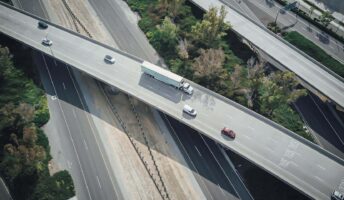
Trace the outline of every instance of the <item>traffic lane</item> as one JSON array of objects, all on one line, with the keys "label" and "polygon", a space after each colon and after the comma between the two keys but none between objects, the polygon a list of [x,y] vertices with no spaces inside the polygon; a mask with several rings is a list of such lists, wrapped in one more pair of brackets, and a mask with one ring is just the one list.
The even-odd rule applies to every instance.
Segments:
[{"label": "traffic lane", "polygon": [[93,130],[92,126],[88,120],[84,110],[82,109],[75,109],[75,106],[81,108],[83,107],[77,95],[77,92],[73,85],[72,81],[68,75],[67,69],[65,65],[58,62],[57,63],[56,67],[53,59],[47,59],[48,67],[51,74],[54,74],[53,79],[59,98],[62,100],[61,105],[67,120],[67,124],[70,130],[72,137],[77,149],[83,168],[83,170],[86,175],[86,179],[91,193],[92,199],[116,199],[117,194],[110,180],[110,175],[108,175],[102,156],[98,150],[98,146],[93,136]]},{"label": "traffic lane", "polygon": [[204,136],[200,135],[205,143],[210,152],[212,152],[213,155],[221,169],[224,174],[226,174],[227,179],[231,181],[230,182],[235,191],[241,199],[248,200],[253,199],[246,187],[239,176],[240,176],[236,171],[235,167],[232,165],[230,165],[226,158],[224,154],[225,152],[222,153],[220,149],[221,147],[212,140]]},{"label": "traffic lane", "polygon": [[176,135],[173,135],[173,137],[178,137],[174,139],[181,142],[184,148],[179,148],[182,150],[184,149],[183,153],[185,158],[190,158],[189,163],[192,162],[195,168],[191,170],[193,170],[195,175],[198,175],[196,179],[201,187],[205,184],[207,188],[202,188],[205,193],[209,192],[211,196],[207,198],[214,199],[238,199],[237,195],[230,181],[227,177],[223,172],[213,156],[210,152],[206,147],[206,145],[198,133],[185,125],[170,117],[167,117],[167,119],[170,123],[175,131]]},{"label": "traffic lane", "polygon": [[[80,163],[75,161],[78,161],[78,156],[75,147],[72,142],[68,130],[65,117],[62,113],[63,111],[60,105],[59,100],[54,96],[56,96],[51,79],[46,67],[45,63],[42,53],[34,52],[34,60],[40,74],[41,81],[45,90],[49,97],[48,101],[50,116],[50,122],[53,123],[57,133],[59,133],[59,138],[61,141],[62,146],[61,153],[65,159],[65,163],[64,164],[70,173],[73,179],[74,184],[77,197],[81,199],[90,199],[89,193],[86,181],[84,179],[84,175],[82,172]],[[50,141],[51,144],[58,141]],[[72,164],[73,161],[75,162]]]},{"label": "traffic lane", "polygon": [[[343,131],[336,130],[334,127],[338,127],[336,118],[330,121],[326,119],[323,113],[331,114],[327,107],[324,106],[323,103],[318,102],[319,108],[315,103],[317,98],[315,97],[305,96],[307,97],[302,97],[298,99],[295,103],[298,109],[312,130],[317,134],[321,144],[325,148],[330,150],[337,155],[343,158],[343,153],[339,153],[344,151],[344,146],[339,139],[335,131],[340,134],[343,134]],[[337,124],[332,126],[328,123]],[[311,99],[314,98],[315,102]]]},{"label": "traffic lane", "polygon": [[[265,157],[259,157],[261,163],[268,159],[274,163],[273,167],[278,169],[280,173],[284,173],[285,176],[293,177],[299,179],[298,184],[308,187],[310,186],[304,182],[305,179],[313,183],[317,183],[320,189],[312,189],[318,193],[322,191],[327,195],[328,191],[337,183],[338,175],[329,176],[319,169],[310,167],[312,162],[308,161],[315,161],[315,164],[319,164],[321,168],[330,169],[337,165],[334,161],[324,162],[318,159],[310,158],[306,161],[302,159],[302,154],[308,154],[314,151],[310,147],[302,145],[299,141],[295,141],[290,136],[278,134],[272,127],[266,127],[265,123],[259,122],[254,118],[243,115],[236,115],[235,121],[251,121],[261,130],[266,130],[261,132],[269,133],[268,140],[263,139],[257,133],[242,126],[242,122],[235,125],[242,132],[250,132],[251,138],[241,137],[237,138],[232,145],[236,148],[240,146],[241,150],[250,151],[250,158],[257,160],[257,149],[260,152],[265,152],[264,155],[269,154],[275,154],[269,158]],[[152,93],[144,88],[137,89],[138,81],[141,76],[140,68],[136,67],[138,62],[119,56],[114,66],[104,65],[102,59],[99,59],[96,63],[87,56],[86,58],[87,53],[81,55],[81,60],[93,64],[100,71],[93,68],[88,68],[91,74],[98,77],[102,77],[102,80],[109,83],[117,86],[120,88],[125,88],[136,96],[146,99],[152,99]],[[195,92],[191,99],[184,100],[185,103],[189,103],[199,110],[207,111],[206,114],[200,111],[196,119],[191,119],[182,115],[182,121],[192,121],[193,127],[205,127],[203,122],[208,121],[210,115],[212,119],[211,127],[207,127],[211,133],[219,132],[213,127],[223,127],[225,123],[226,117],[222,113],[237,113],[237,108],[230,107],[229,112],[223,112],[223,108],[227,107],[224,102],[218,100],[211,96],[200,91],[195,90]],[[155,104],[159,109],[166,110],[173,110],[175,116],[182,114],[182,104],[171,104],[160,98],[156,95],[153,95],[160,104]],[[93,54],[98,54],[97,58],[103,58],[101,57],[109,51],[107,50],[93,52]],[[126,80],[114,79],[112,74],[121,74],[122,77],[126,77]],[[223,139],[217,135],[210,135],[214,138],[223,142]],[[83,43],[79,45],[88,51],[88,44]],[[297,149],[288,149],[288,145],[294,145]],[[285,172],[291,172],[299,176],[291,176]],[[61,56],[68,55],[68,49],[65,49],[64,55],[58,55]],[[252,147],[255,146],[255,152],[251,151],[248,147]],[[251,142],[252,137],[261,142]],[[304,168],[309,168],[314,171],[305,171]],[[335,168],[332,172],[338,172],[339,168]],[[272,170],[272,166],[265,166]],[[320,178],[313,175],[320,174]],[[286,171],[281,171],[281,168],[288,170]],[[281,142],[285,145],[276,144]],[[154,87],[161,87],[161,84]],[[297,166],[293,165],[297,161]],[[303,179],[297,178],[303,176]],[[319,178],[321,181],[317,181]]]},{"label": "traffic lane", "polygon": [[116,42],[116,43],[121,50],[125,51],[144,59],[156,63],[159,59],[155,51],[151,46],[148,41],[145,35],[137,25],[136,21],[131,20],[126,17],[128,16],[119,4],[126,2],[121,2],[113,0],[90,0],[89,2],[109,32]]},{"label": "traffic lane", "polygon": [[[22,16],[25,20],[21,21],[12,16],[2,14],[0,20],[14,21],[11,24],[5,23],[8,26],[1,27],[6,34],[14,36],[27,43],[50,54],[52,49],[55,56],[64,61],[71,64],[111,85],[115,85],[119,88],[128,92],[146,102],[176,117],[180,116],[182,108],[182,104],[172,104],[161,98],[157,95],[138,87],[138,81],[137,76],[141,73],[131,74],[125,77],[129,72],[127,69],[132,67],[139,71],[139,64],[138,60],[133,60],[122,54],[115,54],[115,57],[118,61],[116,67],[107,67],[103,62],[103,54],[114,53],[114,50],[105,49],[93,43],[85,41],[85,40],[57,29],[50,26],[49,30],[54,32],[53,37],[56,42],[51,49],[42,46],[38,41],[33,38],[26,37],[31,34],[37,34],[30,36],[39,38],[42,33],[30,27],[38,22],[32,19],[31,22],[23,23],[23,21],[31,21],[26,17]],[[249,159],[254,161],[254,162],[267,168],[275,174],[301,188],[308,193],[317,194],[314,196],[327,196],[328,191],[320,194],[323,188],[328,189],[327,187],[315,188],[312,182],[305,183],[304,179],[292,176],[288,168],[282,168],[275,162],[271,162],[268,157],[263,157],[268,153],[250,149],[254,146],[263,145],[264,143],[251,146],[244,144],[246,141],[238,139],[230,145],[216,134],[218,127],[222,126],[223,121],[219,120],[217,115],[221,115],[221,111],[231,106],[215,97],[217,104],[223,108],[215,112],[206,112],[208,116],[213,119],[211,124],[201,123],[209,121],[205,114],[200,113],[196,120],[184,119],[180,120],[201,131],[206,132],[209,136],[243,154]],[[309,154],[316,158],[318,162],[324,163],[326,169],[332,173],[336,173],[342,170],[343,166],[319,152],[314,152],[312,148],[305,145],[298,141],[292,141],[296,142],[298,147],[303,149],[297,152],[306,155],[302,157],[310,157]],[[236,108],[233,112],[240,118],[244,117],[246,121],[250,121],[260,125],[255,128],[264,129],[267,135],[278,135],[277,141],[281,138],[281,142],[295,140],[290,136],[283,134],[278,130],[265,122],[258,120],[256,116],[244,113]],[[340,177],[336,174],[323,178],[323,180],[329,187],[336,185]],[[302,166],[309,164],[308,160],[301,160],[302,168],[307,168]],[[15,15],[19,14],[4,8],[0,8]],[[122,76],[115,76],[116,72]],[[79,45],[74,45],[77,40]],[[202,110],[199,106],[195,109]],[[242,129],[242,133],[248,131]],[[23,31],[23,27],[28,27]],[[73,40],[73,44],[68,42]],[[240,120],[238,125],[241,125]],[[16,30],[18,28],[22,31]]]}]

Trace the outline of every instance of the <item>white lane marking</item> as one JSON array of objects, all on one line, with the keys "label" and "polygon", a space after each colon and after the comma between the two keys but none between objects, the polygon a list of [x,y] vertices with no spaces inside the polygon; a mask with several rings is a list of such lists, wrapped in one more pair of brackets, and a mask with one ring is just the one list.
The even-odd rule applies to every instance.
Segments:
[{"label": "white lane marking", "polygon": [[100,181],[98,176],[96,176],[99,187],[101,190],[101,186]]},{"label": "white lane marking", "polygon": [[69,161],[67,161],[68,168],[71,169],[72,165],[73,164]]},{"label": "white lane marking", "polygon": [[241,135],[242,136],[249,140],[253,140],[251,139],[253,138],[247,135],[243,135],[245,134]]},{"label": "white lane marking", "polygon": [[62,82],[62,84],[65,91],[66,89],[66,87],[64,82]]},{"label": "white lane marking", "polygon": [[318,109],[321,113],[327,122],[330,126],[331,128],[338,138],[342,145],[344,145],[344,141],[342,139],[339,135],[335,128],[334,128],[330,122],[330,120],[329,120],[321,109],[312,96],[311,94],[310,96],[312,100],[315,104]]},{"label": "white lane marking", "polygon": [[73,116],[76,118],[77,118],[75,109],[73,109],[72,112],[73,112]]},{"label": "white lane marking", "polygon": [[226,197],[226,195],[223,190],[221,186],[218,184],[217,184],[221,191],[224,197]]},{"label": "white lane marking", "polygon": [[85,140],[83,140],[85,147],[86,150],[88,150],[88,146]]},{"label": "white lane marking", "polygon": [[323,165],[317,164],[317,167],[325,171],[326,170],[325,167],[321,166]]},{"label": "white lane marking", "polygon": [[[95,139],[97,146],[98,149],[101,155],[101,157],[104,163],[105,167],[110,179],[112,186],[113,186],[116,197],[118,198],[118,193],[115,188],[117,188],[112,177],[108,166],[106,161],[105,160],[104,156],[99,144],[98,138],[95,136],[96,132],[93,127],[91,123],[91,120],[89,115],[87,114],[85,114],[86,117],[89,125],[91,129],[92,135]],[[71,73],[68,65],[66,65],[67,70],[72,81],[74,87],[77,93],[78,97],[80,101],[84,111],[86,111],[87,110],[81,98],[81,95],[80,95],[75,83],[73,77]]]},{"label": "white lane marking", "polygon": [[[77,153],[75,144],[73,139],[72,136],[69,126],[66,119],[65,114],[62,108],[60,101],[58,101],[58,104],[62,114],[64,121],[66,125],[66,127],[72,143],[74,151],[76,155],[79,166],[81,171],[82,177],[83,177],[86,188],[89,198],[90,199],[92,200],[87,182],[85,176],[80,160],[78,153]],[[50,71],[48,67],[44,56],[43,53],[41,54],[45,65],[46,71],[47,69],[48,75],[49,77],[55,93],[57,96],[57,91],[51,75]]]},{"label": "white lane marking", "polygon": [[198,153],[201,158],[202,156],[202,155],[196,146],[194,146],[194,147]]},{"label": "white lane marking", "polygon": [[[200,173],[197,169],[194,163],[191,159],[185,148],[185,146],[181,143],[180,139],[176,133],[170,122],[167,118],[165,114],[163,114],[163,115],[165,119],[172,131],[172,135],[173,133],[176,137],[179,143],[182,147],[182,148],[184,151],[187,157],[191,163],[194,169],[197,174],[201,174]],[[202,183],[204,190],[208,192],[209,197],[213,200],[214,200],[214,198],[210,192],[203,179],[200,179],[201,184]],[[193,174],[195,178],[197,181],[198,183],[198,181],[195,175]],[[106,98],[108,102],[109,102],[108,98]],[[201,186],[200,186],[201,188],[203,187]]]}]

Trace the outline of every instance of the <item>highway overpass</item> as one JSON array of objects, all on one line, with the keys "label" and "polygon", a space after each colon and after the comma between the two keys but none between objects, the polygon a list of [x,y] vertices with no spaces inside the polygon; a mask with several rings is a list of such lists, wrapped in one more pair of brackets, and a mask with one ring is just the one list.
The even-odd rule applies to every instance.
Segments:
[{"label": "highway overpass", "polygon": [[228,12],[225,20],[231,24],[234,31],[243,38],[259,49],[265,56],[269,56],[268,61],[277,66],[281,66],[295,73],[304,83],[303,85],[313,91],[316,90],[323,94],[343,108],[344,108],[344,79],[333,72],[309,56],[304,53],[283,40],[267,29],[267,28],[247,17],[239,11],[232,7],[230,5],[227,0],[190,0],[204,10],[208,10],[212,6],[221,7],[223,4]]},{"label": "highway overpass", "polygon": [[[256,113],[237,104],[196,84],[192,84],[195,89],[194,95],[189,96],[184,93],[142,74],[140,66],[143,60],[140,59],[77,34],[56,25],[51,24],[47,30],[38,29],[37,24],[38,18],[6,5],[0,7],[0,32],[49,55],[90,75],[129,94],[175,118],[234,151],[313,198],[318,199],[330,199],[330,195],[334,188],[338,187],[344,177],[344,161],[324,150]],[[238,133],[234,141],[220,135],[220,130],[225,126],[229,127]],[[182,113],[182,109],[185,104],[189,104],[197,110],[198,114],[196,118],[192,118]],[[116,61],[114,65],[106,64],[103,60],[106,54],[112,55]],[[45,36],[54,41],[51,47],[44,46],[40,43]]]}]

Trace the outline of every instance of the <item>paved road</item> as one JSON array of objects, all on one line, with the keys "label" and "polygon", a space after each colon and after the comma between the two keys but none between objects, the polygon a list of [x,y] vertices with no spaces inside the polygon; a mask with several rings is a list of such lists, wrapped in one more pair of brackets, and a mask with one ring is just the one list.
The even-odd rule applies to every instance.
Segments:
[{"label": "paved road", "polygon": [[[261,27],[252,21],[240,14],[236,11],[229,7],[227,1],[226,6],[228,13],[225,20],[230,22],[234,31],[264,52],[280,64],[291,71],[292,71],[304,81],[306,82],[305,87],[309,87],[311,86],[327,96],[342,107],[344,108],[344,83],[343,79],[329,72],[326,67],[321,67],[310,60],[310,58],[306,57],[299,51],[280,40],[276,35],[269,32],[263,27]],[[206,10],[211,6],[219,7],[226,4],[221,3],[227,0],[191,0],[200,7]]]},{"label": "paved road", "polygon": [[303,117],[307,124],[313,131],[313,133],[319,142],[321,146],[322,146],[329,151],[344,159],[344,128],[335,116],[334,116],[329,107],[330,105],[325,104],[316,96],[311,94],[307,96],[300,98],[295,104],[298,111]]},{"label": "paved road", "polygon": [[[319,46],[323,49],[330,55],[340,61],[344,63],[344,44],[343,44],[332,37],[311,24],[300,17],[298,17],[293,13],[288,11],[284,13],[280,13],[278,17],[278,23],[282,24],[282,27],[288,27],[287,31],[296,31],[298,32]],[[246,4],[265,25],[270,22],[274,21],[277,13],[281,7],[278,3],[270,3],[264,0],[243,0]]]},{"label": "paved road", "polygon": [[[92,6],[116,42],[120,49],[137,56],[153,62],[159,59],[155,52],[151,50],[151,46],[147,40],[144,34],[137,25],[137,23],[132,21],[131,12],[121,1],[107,0],[90,0]],[[233,189],[230,180],[234,181],[234,188],[238,188],[240,196],[244,199],[250,199],[249,193],[244,186],[229,164],[226,162],[220,168],[210,151],[203,153],[208,156],[199,157],[195,148],[191,148],[188,152],[183,151],[185,159],[191,158],[196,160],[189,162],[189,166],[197,168],[197,171],[203,170],[201,174],[195,173],[195,177],[198,177],[199,184],[203,186],[202,190],[206,194],[208,199],[237,199],[237,197],[233,196]],[[183,146],[187,147],[198,146],[197,148],[206,151],[203,147],[203,143],[196,143],[192,138],[196,137],[196,138],[201,139],[200,134],[174,120],[174,129],[177,135],[184,134],[187,132],[194,132],[194,134],[190,135],[187,140],[180,139]],[[221,153],[216,155],[217,160],[221,162],[225,162],[226,160]],[[221,170],[225,171],[231,175],[228,180]],[[212,173],[208,172],[205,167],[210,165],[209,169],[211,169]],[[215,151],[219,151],[216,145]],[[211,176],[213,173],[219,176]],[[210,180],[206,177],[211,175]],[[182,145],[179,149],[183,150]],[[209,141],[210,144],[215,142]],[[178,142],[178,138],[174,139]],[[220,182],[223,186],[219,186]],[[209,159],[204,159],[208,157]]]},{"label": "paved road", "polygon": [[[133,58],[129,55],[114,49],[106,48],[94,42],[89,41],[52,25],[45,31],[37,29],[37,20],[23,15],[5,7],[0,7],[0,31],[48,54],[53,54],[55,58],[63,61],[97,78],[110,85],[115,86],[146,103],[161,110],[236,152],[262,167],[311,196],[318,199],[328,199],[333,189],[339,185],[344,173],[343,161],[315,145],[309,143],[259,115],[231,101],[222,98],[200,86],[193,84],[195,91],[193,96],[189,96],[147,76],[141,74],[140,64],[142,60]],[[222,137],[218,131],[224,126],[229,126],[238,133],[238,137],[233,141]],[[199,113],[196,118],[192,118],[182,113],[183,104],[191,104]],[[42,45],[40,40],[46,35],[49,31],[49,37],[54,43],[50,48]],[[103,57],[107,54],[113,55],[116,61],[115,65],[104,64]]]},{"label": "paved road", "polygon": [[193,173],[207,198],[208,199],[241,199],[248,200],[252,199],[244,184],[235,172],[234,166],[231,166],[222,152],[215,142],[206,137],[203,136],[199,133],[176,120],[161,113],[160,113],[169,127],[173,137],[174,138],[190,167],[195,172]]},{"label": "paved road", "polygon": [[0,178],[0,194],[1,200],[12,200],[11,194],[10,194],[8,189],[5,183],[1,177]]},{"label": "paved road", "polygon": [[[35,53],[35,58],[37,66],[39,70],[42,82],[46,91],[54,99],[48,99],[51,116],[51,123],[53,123],[59,134],[58,138],[54,138],[60,141],[49,141],[58,145],[62,145],[62,150],[61,154],[65,157],[65,164],[70,172],[74,182],[76,190],[76,194],[79,199],[122,199],[120,194],[115,190],[114,175],[109,173],[106,165],[103,156],[96,138],[98,134],[92,122],[89,118],[82,95],[67,66],[63,63],[54,61],[50,58],[39,53]],[[15,5],[31,13],[44,18],[49,18],[40,0],[33,2],[15,0]],[[55,99],[56,95],[59,99]]]},{"label": "paved road", "polygon": [[[159,57],[157,56],[155,51],[149,43],[145,36],[137,25],[137,18],[134,16],[128,17],[131,12],[124,1],[106,0],[88,0],[109,32],[119,48],[123,51],[128,52],[141,58],[156,64],[159,62]],[[128,8],[128,10],[125,9]]]},{"label": "paved road", "polygon": [[76,159],[71,159],[70,166],[79,165],[79,170],[81,173],[88,195],[86,198],[95,200],[100,199],[123,199],[118,191],[116,191],[117,186],[115,180],[115,175],[110,172],[107,158],[103,154],[104,151],[99,143],[99,137],[93,122],[90,118],[87,107],[85,107],[85,103],[83,97],[79,96],[80,89],[75,85],[75,81],[71,74],[70,70],[64,63],[56,62],[51,58],[45,56],[40,58],[42,64],[38,67],[44,67],[51,82],[51,86],[53,90],[45,88],[52,95],[56,95],[60,99],[56,101],[60,108],[62,113],[61,121],[58,125],[66,126],[67,130],[68,131],[60,132],[60,137],[68,137],[72,144],[68,143],[66,145],[74,147],[74,151],[76,155]]}]

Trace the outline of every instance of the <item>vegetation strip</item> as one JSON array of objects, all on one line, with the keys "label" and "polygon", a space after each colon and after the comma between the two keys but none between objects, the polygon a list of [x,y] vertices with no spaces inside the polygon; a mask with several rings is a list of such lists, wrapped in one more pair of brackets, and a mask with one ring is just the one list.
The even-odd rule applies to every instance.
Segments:
[{"label": "vegetation strip", "polygon": [[25,49],[19,44],[11,40],[1,36],[0,40],[9,44],[14,51],[15,64],[12,60],[12,56],[7,48],[0,47],[0,174],[3,178],[8,186],[13,198],[19,200],[23,199],[36,200],[46,200],[50,199],[63,200],[73,197],[75,194],[73,182],[71,177],[67,171],[59,171],[50,177],[48,166],[51,159],[48,139],[40,128],[49,120],[49,112],[47,104],[47,100],[43,90],[37,86],[41,84],[32,61],[32,57],[31,49]]},{"label": "vegetation strip", "polygon": [[344,78],[344,64],[341,63],[329,55],[322,49],[311,41],[306,38],[302,35],[297,32],[293,31],[292,32],[288,32],[283,34],[283,38],[313,58],[340,76]]}]

